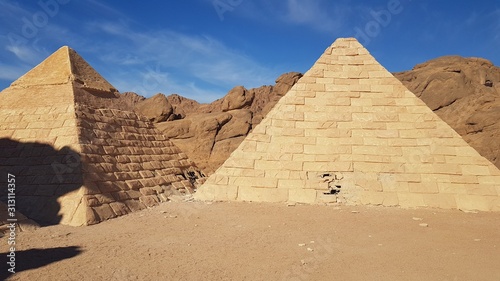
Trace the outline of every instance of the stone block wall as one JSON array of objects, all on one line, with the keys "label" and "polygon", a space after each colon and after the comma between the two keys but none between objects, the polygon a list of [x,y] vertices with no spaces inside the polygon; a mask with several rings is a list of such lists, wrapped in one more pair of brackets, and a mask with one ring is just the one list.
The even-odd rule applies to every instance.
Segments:
[{"label": "stone block wall", "polygon": [[113,109],[96,109],[84,105],[76,104],[77,124],[81,154],[83,186],[79,194],[83,199],[79,202],[74,200],[78,195],[70,194],[62,197],[63,207],[69,210],[74,209],[75,214],[63,222],[74,225],[91,224],[119,216],[167,201],[169,196],[176,194],[184,194],[193,192],[203,176],[192,161],[155,128],[147,119],[130,112]]},{"label": "stone block wall", "polygon": [[338,202],[409,207],[434,207],[500,211],[500,171],[465,142],[462,138],[384,68],[354,39],[339,39],[324,53],[316,63],[279,102],[198,192],[197,198],[208,200],[233,200],[282,202],[291,201],[305,203]]},{"label": "stone block wall", "polygon": [[[59,86],[51,90],[44,87],[31,89],[31,95],[24,88],[8,88],[0,93],[0,182],[6,187],[8,173],[15,175],[16,183],[16,209],[23,214],[43,224],[59,223],[61,219],[60,206],[57,201],[60,196],[80,188],[82,183],[80,168],[74,156],[80,152],[77,135],[75,113],[74,107],[71,102],[72,95],[62,94],[73,87]],[[0,201],[7,202],[8,192],[7,188],[0,188]],[[66,167],[64,175],[60,173],[60,167]]]}]

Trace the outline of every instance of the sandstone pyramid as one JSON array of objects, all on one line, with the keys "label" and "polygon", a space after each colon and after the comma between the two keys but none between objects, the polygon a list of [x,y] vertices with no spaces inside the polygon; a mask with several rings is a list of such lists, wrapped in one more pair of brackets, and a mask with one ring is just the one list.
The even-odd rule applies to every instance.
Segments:
[{"label": "sandstone pyramid", "polygon": [[354,39],[339,39],[328,48],[314,65],[275,106],[261,123],[253,130],[220,168],[197,191],[196,198],[202,200],[225,200],[314,203],[327,202],[342,202],[350,204],[366,204],[407,207],[436,207],[450,209],[500,211],[500,170],[481,156],[463,140],[460,136],[373,58],[366,49]]},{"label": "sandstone pyramid", "polygon": [[[92,224],[166,201],[170,195],[192,192],[202,175],[193,163],[146,119],[132,112],[120,110],[117,102],[119,94],[115,88],[103,78],[73,50],[67,47],[62,47],[40,64],[13,83],[10,87],[0,93],[0,167],[2,182],[6,181],[8,172],[16,177],[16,210],[39,222],[53,224],[85,225]],[[0,200],[6,202],[9,196],[8,191],[3,187],[0,191]]]}]

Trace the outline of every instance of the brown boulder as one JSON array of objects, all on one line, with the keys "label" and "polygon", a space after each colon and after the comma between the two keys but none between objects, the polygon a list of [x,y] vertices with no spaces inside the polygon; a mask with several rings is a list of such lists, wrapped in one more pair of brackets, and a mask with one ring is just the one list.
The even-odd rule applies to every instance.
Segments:
[{"label": "brown boulder", "polygon": [[197,112],[200,106],[200,105],[197,101],[187,98],[181,96],[177,94],[173,94],[168,96],[167,97],[168,102],[172,105],[173,109],[173,114],[177,115],[176,116],[176,119],[182,119],[188,114]]},{"label": "brown boulder", "polygon": [[275,87],[273,88],[273,92],[278,95],[280,96],[284,96],[295,83],[303,76],[301,73],[295,72],[290,72],[284,74],[277,78]]},{"label": "brown boulder", "polygon": [[223,98],[221,110],[223,111],[227,111],[236,109],[240,109],[250,105],[252,103],[255,96],[253,92],[246,89],[242,86],[237,86],[229,91],[229,93]]},{"label": "brown boulder", "polygon": [[173,108],[167,99],[164,94],[157,94],[157,95],[139,102],[135,106],[134,110],[135,112],[148,118],[152,122],[161,122],[169,120],[173,112]]}]

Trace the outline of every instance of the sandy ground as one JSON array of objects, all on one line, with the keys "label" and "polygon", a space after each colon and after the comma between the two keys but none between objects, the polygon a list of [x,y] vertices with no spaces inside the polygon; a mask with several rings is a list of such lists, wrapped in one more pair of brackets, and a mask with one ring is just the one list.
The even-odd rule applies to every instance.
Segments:
[{"label": "sandy ground", "polygon": [[2,260],[0,279],[15,280],[385,280],[500,280],[500,213],[465,213],[458,211],[431,210],[427,209],[409,210],[379,207],[318,206],[251,203],[233,203],[169,202],[150,209],[88,227],[49,226],[34,231],[20,233],[17,238],[16,271],[14,275],[8,273],[5,261],[8,245],[5,237],[0,239]]}]

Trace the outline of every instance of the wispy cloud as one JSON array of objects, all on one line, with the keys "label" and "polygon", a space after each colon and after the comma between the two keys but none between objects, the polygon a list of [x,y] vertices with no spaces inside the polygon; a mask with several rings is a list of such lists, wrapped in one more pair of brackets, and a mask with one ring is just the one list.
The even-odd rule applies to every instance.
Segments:
[{"label": "wispy cloud", "polygon": [[[150,95],[158,91],[176,92],[206,100],[206,97],[221,96],[226,93],[216,93],[215,89],[228,89],[236,85],[243,85],[250,88],[268,84],[276,78],[278,73],[256,62],[250,57],[228,47],[221,42],[209,36],[183,34],[169,30],[161,30],[145,32],[135,31],[122,23],[100,22],[89,23],[87,29],[103,33],[107,36],[112,36],[114,40],[95,44],[87,50],[97,54],[105,64],[119,66],[123,69],[122,73],[111,73],[110,81],[121,90],[138,91],[142,94]],[[143,82],[145,81],[155,81],[155,83]],[[125,71],[128,66],[131,72]],[[134,81],[135,86],[129,82]],[[209,87],[201,87],[202,84]]]},{"label": "wispy cloud", "polygon": [[292,0],[287,0],[287,8],[284,20],[290,23],[301,25],[307,25],[319,31],[333,32],[343,27],[343,16],[348,8],[347,6],[338,5],[334,6],[330,6],[322,0],[312,0],[308,1]]},{"label": "wispy cloud", "polygon": [[9,65],[1,64],[0,62],[0,79],[8,80],[13,81],[20,77],[22,75],[27,71],[28,67],[18,66]]}]

